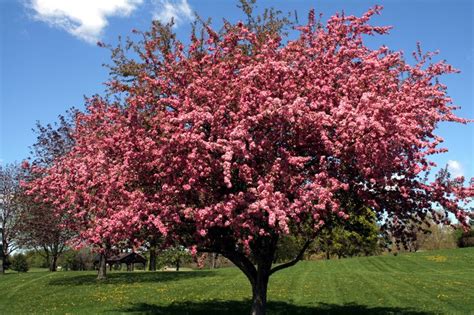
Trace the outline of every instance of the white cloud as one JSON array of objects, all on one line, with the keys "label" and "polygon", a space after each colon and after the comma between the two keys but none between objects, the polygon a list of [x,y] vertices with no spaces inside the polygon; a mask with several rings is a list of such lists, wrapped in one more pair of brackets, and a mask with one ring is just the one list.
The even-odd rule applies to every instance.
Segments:
[{"label": "white cloud", "polygon": [[154,0],[155,10],[153,14],[153,18],[162,22],[165,23],[169,22],[172,18],[174,21],[176,26],[186,21],[191,21],[193,18],[193,12],[187,0]]},{"label": "white cloud", "polygon": [[453,177],[465,176],[464,175],[464,174],[462,166],[460,162],[455,160],[450,160],[447,162],[448,168],[448,170],[452,176]]},{"label": "white cloud", "polygon": [[90,43],[94,43],[99,40],[105,28],[108,24],[107,18],[113,16],[129,16],[144,0],[29,0],[28,5],[34,12],[34,18],[47,23],[55,27],[61,28],[73,35],[81,39]]}]

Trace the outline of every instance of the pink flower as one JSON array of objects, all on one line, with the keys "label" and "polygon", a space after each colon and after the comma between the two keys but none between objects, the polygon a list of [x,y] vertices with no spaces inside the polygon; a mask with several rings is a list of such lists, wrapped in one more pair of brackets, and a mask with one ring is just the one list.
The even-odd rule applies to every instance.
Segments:
[{"label": "pink flower", "polygon": [[23,160],[21,164],[21,166],[23,169],[27,169],[30,168],[30,164],[27,160]]}]

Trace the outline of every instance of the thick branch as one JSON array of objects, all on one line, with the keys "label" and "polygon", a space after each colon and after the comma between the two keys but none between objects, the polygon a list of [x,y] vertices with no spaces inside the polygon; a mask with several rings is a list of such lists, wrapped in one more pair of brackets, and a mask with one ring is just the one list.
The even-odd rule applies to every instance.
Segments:
[{"label": "thick branch", "polygon": [[294,259],[286,263],[281,264],[275,267],[270,270],[270,275],[278,271],[292,266],[302,259],[305,252],[309,246],[312,242],[312,240],[307,240],[298,254]]},{"label": "thick branch", "polygon": [[198,251],[203,252],[218,253],[230,260],[234,264],[244,273],[252,284],[253,285],[256,279],[257,275],[257,271],[255,267],[249,259],[243,254],[239,252],[235,251],[227,251],[221,250],[214,248],[198,248]]},{"label": "thick branch", "polygon": [[221,254],[227,258],[243,271],[244,273],[252,284],[253,285],[256,280],[257,275],[257,271],[255,267],[251,262],[244,254],[237,252],[225,252]]},{"label": "thick branch", "polygon": [[9,255],[16,250],[19,249],[19,246],[15,244],[9,244],[7,254]]},{"label": "thick branch", "polygon": [[64,251],[65,247],[65,243],[61,243],[61,245],[59,247],[58,254],[60,254]]}]

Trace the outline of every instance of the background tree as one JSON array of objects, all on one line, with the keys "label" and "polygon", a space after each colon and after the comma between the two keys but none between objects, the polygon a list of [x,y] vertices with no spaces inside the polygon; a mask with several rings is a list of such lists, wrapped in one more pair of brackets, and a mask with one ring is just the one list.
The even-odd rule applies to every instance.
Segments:
[{"label": "background tree", "polygon": [[59,158],[67,154],[75,144],[75,141],[73,136],[75,125],[75,120],[78,110],[72,108],[67,110],[65,115],[58,115],[58,121],[53,124],[42,125],[39,121],[36,124],[36,128],[32,130],[37,136],[36,143],[32,146],[30,154],[31,154],[32,165],[39,167],[46,167],[50,166]]},{"label": "background tree", "polygon": [[20,211],[20,204],[19,200],[20,190],[20,180],[22,177],[22,171],[19,165],[15,164],[8,164],[6,165],[0,165],[0,231],[1,241],[0,248],[2,251],[0,255],[0,259],[2,263],[0,267],[0,274],[3,274],[9,263],[9,256],[14,250],[18,248],[18,244],[15,240],[17,235],[18,216]]},{"label": "background tree", "polygon": [[49,262],[45,260],[44,255],[41,255],[38,251],[34,250],[24,250],[26,251],[22,251],[22,252],[25,256],[30,267],[39,268],[49,268]]},{"label": "background tree", "polygon": [[[56,271],[58,258],[66,248],[66,242],[72,238],[74,232],[67,227],[67,214],[64,212],[55,211],[55,207],[54,202],[41,200],[32,195],[23,194],[21,198],[22,206],[22,210],[19,214],[18,235],[19,242],[23,247],[32,248],[41,252],[48,263],[48,267],[50,271]],[[76,110],[72,109],[67,112],[65,116],[60,115],[57,123],[53,124],[42,125],[38,122],[34,131],[37,135],[37,142],[32,146],[31,157],[31,167],[25,163],[26,168],[35,169],[43,169],[49,167],[58,159],[70,151],[74,144],[73,132],[75,120]],[[42,176],[41,172],[30,172],[28,180],[33,180]]]},{"label": "background tree", "polygon": [[93,270],[94,266],[94,262],[95,254],[90,248],[85,247],[78,250],[70,249],[66,250],[59,260],[59,264],[66,270],[82,271],[87,270]]},{"label": "background tree", "polygon": [[365,255],[365,256],[377,254],[381,249],[380,241],[382,233],[376,221],[376,216],[372,209],[363,205],[355,211],[348,209],[346,210],[349,215],[348,219],[342,219],[334,215],[329,219],[319,233],[315,243],[312,246],[311,251],[321,251],[325,253],[327,259],[330,259],[331,255],[335,255],[339,258],[358,255]]},{"label": "background tree", "polygon": [[426,250],[445,249],[454,248],[457,246],[456,242],[456,238],[454,233],[455,229],[453,227],[434,223],[432,221],[429,225],[425,223],[424,230],[419,233],[414,241],[410,244],[409,248],[411,251]]},{"label": "background tree", "polygon": [[[165,242],[160,232],[152,223],[148,225],[143,227],[143,229],[139,232],[140,233],[132,238],[144,240],[141,246],[144,252],[147,252],[148,260],[148,271],[156,271],[159,263],[158,260],[158,255],[161,250],[166,247]],[[133,245],[130,246],[133,248]]]},{"label": "background tree", "polygon": [[[299,37],[284,41],[279,33],[269,32],[263,40],[243,23],[225,23],[222,32],[216,32],[206,23],[203,27],[204,38],[193,35],[187,48],[172,35],[171,26],[155,22],[135,46],[139,71],[126,80],[114,79],[109,83],[111,91],[121,97],[115,103],[96,97],[88,101],[88,111],[78,118],[75,147],[45,172],[47,176],[29,184],[31,192],[53,197],[74,220],[83,241],[99,246],[104,243],[114,245],[128,238],[131,242],[144,243],[143,239],[129,239],[151,224],[165,237],[198,251],[218,253],[233,262],[247,276],[252,288],[252,314],[265,314],[268,281],[271,275],[298,262],[320,231],[333,215],[348,220],[353,202],[369,207],[379,220],[388,218],[380,228],[389,230],[404,243],[411,238],[409,231],[416,228],[434,210],[432,204],[438,204],[465,225],[467,216],[458,203],[472,196],[460,181],[450,181],[439,178],[427,184],[419,174],[431,168],[430,155],[445,151],[437,146],[442,140],[433,133],[439,121],[467,122],[454,114],[445,86],[436,80],[441,75],[456,71],[444,62],[429,64],[431,54],[418,53],[416,65],[406,64],[402,53],[391,51],[385,46],[372,50],[364,45],[365,35],[386,34],[390,28],[369,25],[370,18],[381,10],[376,6],[360,17],[337,15],[330,18],[325,26],[315,20],[313,10],[309,15],[308,23],[297,28]],[[305,240],[297,255],[287,262],[273,266],[278,240],[287,235],[299,236]],[[447,217],[436,216],[436,221],[447,222]]]},{"label": "background tree", "polygon": [[[57,215],[65,217],[67,228],[77,233],[70,243],[79,246],[89,246],[100,254],[98,279],[104,279],[106,275],[106,257],[121,248],[138,247],[144,243],[144,231],[152,224],[156,230],[160,231],[152,217],[140,216],[138,209],[148,209],[154,205],[141,197],[150,190],[149,183],[153,173],[147,170],[147,166],[151,161],[145,149],[137,146],[147,140],[136,119],[136,113],[123,111],[118,103],[108,104],[97,96],[87,100],[86,113],[77,113],[74,134],[75,144],[70,152],[56,160],[51,167],[38,167],[32,170],[39,178],[27,183],[28,194],[35,197],[36,202],[51,202]],[[60,191],[67,195],[57,198]],[[50,186],[51,180],[55,181],[58,185]]]},{"label": "background tree", "polygon": [[274,257],[274,263],[280,263],[288,261],[292,259],[297,256],[305,242],[305,239],[303,238],[292,235],[286,235],[279,238],[277,245],[276,251]]},{"label": "background tree", "polygon": [[158,258],[160,262],[160,265],[165,266],[174,266],[177,272],[184,263],[189,263],[193,260],[191,254],[189,250],[183,246],[176,246],[174,247],[170,247],[160,252]]},{"label": "background tree", "polygon": [[62,218],[54,213],[50,204],[41,202],[35,202],[30,196],[22,196],[22,210],[19,215],[18,230],[18,243],[24,248],[30,248],[34,249],[43,256],[48,265],[48,269],[53,272],[57,270],[58,259],[66,248],[66,243],[73,237],[73,232],[65,227],[64,223]]},{"label": "background tree", "polygon": [[157,269],[157,258],[161,243],[159,238],[155,234],[151,234],[148,238],[148,243],[147,241],[146,245],[148,249],[149,257],[149,265],[148,267],[149,271],[156,271]]}]

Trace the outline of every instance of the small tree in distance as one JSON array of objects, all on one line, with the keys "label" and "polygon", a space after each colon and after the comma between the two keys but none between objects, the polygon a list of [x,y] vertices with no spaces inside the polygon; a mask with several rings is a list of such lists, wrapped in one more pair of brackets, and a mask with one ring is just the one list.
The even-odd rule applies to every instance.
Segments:
[{"label": "small tree in distance", "polygon": [[[79,238],[90,244],[101,244],[106,240],[115,245],[131,237],[131,243],[144,243],[143,231],[155,229],[166,238],[184,245],[195,251],[217,253],[229,259],[245,274],[252,287],[251,314],[265,314],[268,282],[271,275],[298,262],[332,215],[348,220],[354,204],[369,207],[384,224],[383,228],[405,242],[412,234],[405,231],[415,229],[431,212],[438,222],[448,222],[433,211],[433,203],[438,205],[465,224],[466,214],[458,204],[472,196],[472,189],[466,189],[460,180],[450,181],[441,177],[428,184],[420,175],[434,166],[428,156],[445,151],[437,146],[443,141],[433,133],[437,124],[444,121],[464,123],[468,121],[454,115],[446,89],[437,79],[441,75],[457,71],[444,62],[429,64],[431,54],[418,53],[416,65],[408,65],[400,52],[391,51],[385,46],[375,49],[366,48],[363,39],[366,35],[387,34],[390,28],[369,25],[370,18],[381,10],[376,6],[360,17],[335,14],[324,26],[315,20],[314,11],[310,12],[307,24],[297,27],[299,37],[283,41],[281,27],[272,28],[275,20],[272,13],[260,20],[250,19],[249,23],[225,23],[221,32],[215,31],[205,22],[202,36],[193,35],[187,48],[175,38],[170,25],[155,23],[134,47],[139,60],[127,60],[120,47],[115,51],[117,76],[109,82],[110,91],[120,96],[114,104],[96,96],[89,100],[87,113],[78,116],[75,147],[51,167],[41,170],[45,176],[28,184],[31,193],[52,197],[80,230]],[[297,254],[285,263],[273,265],[278,240],[288,234],[305,239]],[[124,65],[131,69],[125,77]]]},{"label": "small tree in distance", "polygon": [[176,247],[171,247],[161,251],[158,257],[160,262],[160,265],[165,266],[174,266],[177,272],[183,264],[188,263],[192,261],[192,256],[189,250],[183,246],[174,246]]}]

